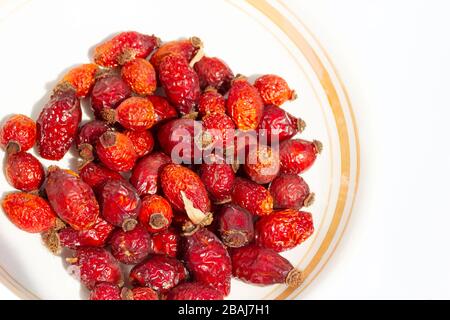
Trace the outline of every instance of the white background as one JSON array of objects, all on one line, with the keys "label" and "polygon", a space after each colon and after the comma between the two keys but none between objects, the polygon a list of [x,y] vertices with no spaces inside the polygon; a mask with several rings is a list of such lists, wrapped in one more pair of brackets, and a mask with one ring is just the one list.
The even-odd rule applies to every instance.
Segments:
[{"label": "white background", "polygon": [[[303,299],[383,299],[450,298],[450,77],[450,2],[445,0],[376,0],[285,0],[316,36],[330,55],[348,89],[356,115],[361,142],[361,177],[358,197],[348,229],[336,253],[319,277],[303,294]],[[0,285],[0,299],[15,299],[14,295]]]}]

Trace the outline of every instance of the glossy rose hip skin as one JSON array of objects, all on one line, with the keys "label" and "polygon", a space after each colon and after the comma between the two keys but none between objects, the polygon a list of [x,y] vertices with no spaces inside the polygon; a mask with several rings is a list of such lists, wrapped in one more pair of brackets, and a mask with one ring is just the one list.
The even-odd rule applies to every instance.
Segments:
[{"label": "glossy rose hip skin", "polygon": [[138,161],[136,165],[133,169],[132,174],[130,178],[130,183],[135,187],[137,191],[140,196],[147,194],[153,194],[157,193],[159,187],[159,181],[158,177],[161,170],[165,165],[171,162],[170,158],[164,154],[160,152],[155,152],[145,157]]},{"label": "glossy rose hip skin", "polygon": [[151,235],[150,245],[152,249],[152,253],[166,255],[170,257],[177,257],[179,251],[180,243],[180,236],[178,232],[173,228],[168,229]]},{"label": "glossy rose hip skin", "polygon": [[113,171],[102,165],[97,163],[90,162],[82,166],[79,173],[82,180],[88,184],[96,192],[98,187],[108,180],[125,180],[117,171]]},{"label": "glossy rose hip skin", "polygon": [[10,143],[15,144],[15,150],[24,152],[32,148],[36,140],[36,123],[30,118],[24,115],[19,114],[9,117],[8,119],[3,125],[0,130],[0,145],[3,149],[7,149],[7,148]]},{"label": "glossy rose hip skin", "polygon": [[249,180],[241,178],[236,178],[232,191],[231,195],[232,203],[237,205],[249,211],[252,215],[262,216],[271,214],[273,210],[273,199],[268,190],[262,186],[255,183]]},{"label": "glossy rose hip skin", "polygon": [[280,171],[283,173],[295,174],[299,174],[305,171],[311,167],[314,163],[318,154],[322,151],[322,144],[318,141],[315,140],[312,142],[300,139],[295,139],[282,142],[280,146]]},{"label": "glossy rose hip skin", "polygon": [[117,108],[120,103],[131,96],[131,88],[127,84],[120,76],[113,74],[105,74],[105,75],[98,77],[96,81],[92,90],[91,97],[91,106],[97,119],[103,119],[101,114],[104,109],[113,109]]},{"label": "glossy rose hip skin", "polygon": [[103,247],[106,243],[115,227],[106,221],[99,217],[95,223],[91,228],[83,230],[76,230],[70,227],[62,228],[64,229],[59,230],[58,234],[60,245],[72,249],[76,249],[79,247]]},{"label": "glossy rose hip skin", "polygon": [[42,165],[37,158],[30,154],[25,152],[20,152],[7,155],[5,170],[5,175],[8,182],[10,184],[15,188],[19,190],[29,192],[38,190],[41,186],[45,178],[45,173]]},{"label": "glossy rose hip skin", "polygon": [[244,209],[234,205],[225,205],[221,210],[217,218],[218,220],[218,229],[222,242],[229,247],[241,247],[246,245],[253,241],[255,235],[252,215]]},{"label": "glossy rose hip skin", "polygon": [[154,233],[162,231],[168,228],[172,221],[172,215],[173,217],[172,209],[168,201],[164,198],[158,195],[147,195],[142,198],[142,207],[139,214],[139,221],[144,225],[148,232]]},{"label": "glossy rose hip skin", "polygon": [[194,65],[195,70],[199,77],[200,85],[203,90],[209,86],[214,88],[223,93],[227,92],[230,88],[231,82],[234,77],[233,73],[227,64],[219,58],[204,57]]}]

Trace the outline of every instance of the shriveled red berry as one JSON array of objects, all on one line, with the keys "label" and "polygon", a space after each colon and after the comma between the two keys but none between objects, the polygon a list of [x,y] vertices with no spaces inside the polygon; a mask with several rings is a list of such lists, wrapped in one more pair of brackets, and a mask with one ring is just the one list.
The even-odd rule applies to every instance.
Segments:
[{"label": "shriveled red berry", "polygon": [[132,289],[123,288],[122,293],[122,298],[125,300],[159,300],[158,293],[153,290],[152,288],[146,287],[136,287]]},{"label": "shriveled red berry", "polygon": [[166,300],[224,300],[224,295],[217,290],[211,287],[201,283],[197,282],[192,282],[190,283],[184,283],[179,285],[170,291],[166,296]]},{"label": "shriveled red berry", "polygon": [[207,139],[203,140],[203,127],[201,122],[191,119],[174,119],[162,125],[157,132],[157,136],[162,149],[166,155],[170,156],[174,162],[189,164],[198,163],[202,156],[202,150],[211,144],[212,139]]},{"label": "shriveled red berry", "polygon": [[322,151],[322,144],[318,141],[314,140],[312,142],[300,139],[295,139],[282,142],[280,146],[280,171],[283,173],[295,174],[299,174],[305,171],[311,167],[314,163],[318,154]]},{"label": "shriveled red berry", "polygon": [[139,158],[144,156],[150,153],[153,149],[155,143],[154,140],[152,133],[148,130],[144,131],[138,131],[126,130],[124,133],[132,142],[136,153]]},{"label": "shriveled red berry", "polygon": [[64,76],[62,80],[63,82],[67,82],[75,88],[77,96],[81,98],[86,97],[90,92],[95,81],[95,77],[99,67],[95,64],[84,64],[73,68],[67,72]]},{"label": "shriveled red berry", "polygon": [[150,242],[152,250],[152,253],[166,255],[172,257],[177,257],[179,249],[180,243],[180,235],[172,228],[168,229],[151,235],[151,240]]},{"label": "shriveled red berry", "polygon": [[75,138],[77,133],[79,124],[82,116],[79,98],[76,95],[75,89],[71,86],[62,85],[56,88],[50,100],[43,108],[37,121],[37,141],[38,151],[41,157],[50,160],[60,160],[66,154]]},{"label": "shriveled red berry", "polygon": [[227,112],[235,123],[237,128],[243,131],[254,130],[258,127],[262,117],[264,106],[263,102],[256,88],[249,83],[245,77],[239,77],[234,80],[230,89],[227,101]]},{"label": "shriveled red berry", "polygon": [[117,108],[116,110],[110,109],[104,109],[102,113],[104,119],[109,123],[117,122],[125,128],[130,130],[139,131],[144,131],[151,128],[156,122],[156,118],[153,106],[150,100],[142,97],[130,97],[122,102]]},{"label": "shriveled red berry", "polygon": [[175,164],[168,164],[161,170],[161,184],[164,195],[172,205],[175,210],[186,213],[190,220],[197,225],[208,225],[211,221],[211,215],[210,213],[211,205],[206,188],[198,175],[188,168]]},{"label": "shriveled red berry", "polygon": [[42,165],[36,157],[26,152],[20,152],[7,155],[5,167],[5,175],[8,182],[10,184],[16,189],[27,192],[37,190],[40,188],[45,178],[45,173]]},{"label": "shriveled red berry", "polygon": [[255,182],[259,184],[265,184],[269,183],[278,175],[280,168],[280,162],[279,155],[275,148],[271,148],[270,146],[259,145],[246,155],[246,162],[243,167],[245,172],[250,179]]},{"label": "shriveled red berry", "polygon": [[191,37],[193,38],[172,41],[162,44],[154,53],[150,59],[151,64],[158,70],[162,60],[165,56],[170,55],[179,55],[183,56],[186,60],[190,61],[196,54],[203,45],[200,39],[196,37]]},{"label": "shriveled red berry", "polygon": [[153,50],[159,46],[160,40],[153,35],[147,35],[132,31],[123,32],[104,42],[96,47],[94,53],[94,61],[99,65],[106,67],[114,67],[132,60],[136,58],[147,58]]},{"label": "shriveled red berry", "polygon": [[96,145],[96,150],[98,157],[102,163],[110,169],[116,171],[124,172],[129,171],[133,168],[138,157],[134,149],[134,146],[132,142],[125,134],[112,131],[106,131],[99,139]]},{"label": "shriveled red berry", "polygon": [[300,118],[296,118],[282,109],[276,106],[269,105],[264,108],[264,111],[262,119],[257,130],[259,135],[260,141],[263,140],[269,144],[271,143],[275,144],[289,139],[299,133],[303,131],[306,125],[304,121]]},{"label": "shriveled red berry", "polygon": [[179,112],[183,115],[189,114],[194,111],[200,97],[200,89],[198,76],[190,66],[188,60],[184,57],[180,55],[169,55],[163,58],[159,66],[159,79],[168,99]]},{"label": "shriveled red berry", "polygon": [[155,113],[156,121],[156,123],[160,123],[166,120],[172,119],[178,117],[178,114],[176,109],[168,102],[166,98],[160,96],[154,95],[150,96],[146,98],[151,101],[153,105]]},{"label": "shriveled red berry", "polygon": [[97,142],[101,135],[107,131],[109,127],[105,122],[97,120],[93,120],[83,125],[79,128],[78,133],[76,137],[76,145],[81,157],[87,161],[92,161],[94,158],[94,148]]},{"label": "shriveled red berry", "polygon": [[125,264],[135,264],[140,262],[144,260],[149,254],[151,250],[150,243],[150,235],[144,227],[138,224],[133,230],[127,231],[120,230],[116,230],[113,234],[110,241],[111,247],[111,252],[116,259],[121,262]]},{"label": "shriveled red berry", "polygon": [[226,163],[215,163],[207,164],[205,163],[200,166],[199,175],[205,186],[212,198],[216,203],[225,203],[231,201],[231,192],[234,184],[235,174],[232,166]]},{"label": "shriveled red berry", "polygon": [[139,214],[139,220],[146,228],[149,232],[154,233],[162,231],[168,228],[172,221],[172,215],[173,217],[172,209],[169,202],[164,198],[158,195],[147,195],[142,198],[142,207]]},{"label": "shriveled red berry", "polygon": [[300,244],[310,237],[313,234],[314,230],[312,217],[310,213],[292,209],[285,209],[287,210],[277,211],[269,216],[263,217],[257,222],[255,227],[257,234],[256,239],[256,243],[260,246],[274,250],[279,252],[291,249]]},{"label": "shriveled red berry", "polygon": [[226,248],[218,238],[213,233],[206,229],[202,229],[189,236],[185,237],[183,249],[184,253],[184,260],[189,271],[193,278],[197,281],[206,284],[222,293],[225,296],[229,294],[231,282],[231,261]]},{"label": "shriveled red berry", "polygon": [[97,119],[103,119],[101,114],[104,109],[114,109],[118,107],[120,103],[131,96],[131,88],[127,84],[120,76],[113,74],[105,74],[97,79],[93,87],[91,95],[91,106]]},{"label": "shriveled red berry", "polygon": [[218,58],[214,57],[204,57],[194,65],[195,70],[199,77],[201,89],[204,89],[209,86],[215,88],[221,92],[224,93],[228,91],[230,87],[232,79],[234,78],[234,74],[226,63],[222,60]]},{"label": "shriveled red berry", "polygon": [[199,116],[203,118],[205,116],[209,114],[216,113],[225,113],[226,111],[225,105],[226,101],[224,97],[213,88],[207,88],[205,92],[201,95],[199,100],[198,107]]},{"label": "shriveled red berry", "polygon": [[274,208],[277,209],[299,209],[305,206],[309,206],[314,200],[314,193],[311,193],[308,184],[299,176],[295,174],[282,174],[274,179],[270,185],[269,190],[274,200]]},{"label": "shriveled red berry", "polygon": [[302,283],[303,279],[302,272],[294,268],[290,262],[275,251],[269,249],[258,247],[252,244],[247,246],[230,250],[230,254],[233,268],[233,276],[243,281],[248,283],[262,286],[280,283],[286,283],[288,286],[296,288]]},{"label": "shriveled red berry", "polygon": [[48,199],[52,207],[61,219],[76,230],[90,229],[95,224],[99,215],[99,207],[93,191],[90,186],[80,179],[75,173],[52,166],[48,170],[49,172],[45,188]]},{"label": "shriveled red berry", "polygon": [[273,199],[268,190],[262,186],[251,181],[243,178],[238,177],[236,179],[231,193],[232,203],[237,205],[249,211],[252,215],[263,216],[271,214],[273,211]]},{"label": "shriveled red berry", "polygon": [[130,183],[135,187],[137,191],[140,196],[147,194],[154,194],[158,192],[159,181],[158,177],[162,167],[167,164],[171,162],[170,158],[164,154],[160,152],[155,152],[151,154],[146,156],[137,162],[136,166],[133,169],[132,174],[130,178]]},{"label": "shriveled red berry", "polygon": [[149,287],[159,292],[164,293],[176,286],[187,278],[188,274],[183,264],[177,259],[161,255],[154,255],[145,261],[135,266],[130,273],[130,280],[133,284],[141,286]]},{"label": "shriveled red berry", "polygon": [[221,210],[218,216],[218,232],[223,243],[228,247],[241,247],[246,245],[253,241],[255,235],[253,221],[253,216],[249,212],[244,209],[234,205],[225,205]]},{"label": "shriveled red berry", "polygon": [[116,285],[111,283],[105,283],[99,283],[95,285],[90,294],[90,300],[122,300],[121,297],[121,292],[120,288]]},{"label": "shriveled red berry", "polygon": [[89,185],[94,191],[101,185],[108,180],[112,179],[121,180],[125,180],[117,171],[113,171],[102,165],[94,162],[89,162],[82,167],[79,172],[81,179]]},{"label": "shriveled red berry", "polygon": [[67,227],[59,230],[58,235],[61,246],[66,247],[72,249],[76,249],[79,247],[103,247],[106,243],[114,229],[114,227],[105,220],[99,217],[95,223],[91,228],[83,230],[76,230],[71,227]]},{"label": "shriveled red berry", "polygon": [[5,149],[7,148],[9,144],[13,144],[16,146],[14,148],[24,152],[32,148],[36,140],[36,125],[34,121],[30,118],[24,115],[19,114],[9,117],[8,119],[2,126],[0,130],[0,146]]},{"label": "shriveled red berry", "polygon": [[280,106],[286,101],[295,99],[296,97],[295,91],[290,89],[290,88],[285,80],[277,75],[270,74],[259,77],[255,82],[254,85],[258,90],[263,100],[266,105],[271,105]]},{"label": "shriveled red berry", "polygon": [[[235,125],[232,119],[227,115],[223,113],[213,113],[205,116],[202,120],[203,125],[205,132],[203,135],[203,142],[209,147],[225,148],[233,144],[235,133]],[[212,143],[206,143],[209,138]]]},{"label": "shriveled red berry", "polygon": [[126,63],[122,68],[121,73],[123,78],[136,94],[143,95],[149,95],[153,94],[156,89],[157,85],[156,74],[154,69],[150,62],[142,58],[138,58]]},{"label": "shriveled red berry", "polygon": [[47,231],[54,227],[56,223],[56,214],[46,200],[38,196],[22,192],[17,192],[8,194],[3,198],[2,205],[4,211],[12,223],[22,230],[32,233],[38,233]]},{"label": "shriveled red berry", "polygon": [[68,268],[74,275],[79,276],[80,282],[90,289],[92,289],[99,283],[104,282],[121,286],[123,283],[122,273],[119,264],[112,255],[105,248],[83,247],[76,250],[73,258],[68,258],[67,260],[72,266]]},{"label": "shriveled red berry", "polygon": [[98,194],[99,203],[101,208],[102,217],[114,226],[121,227],[126,231],[132,230],[136,227],[138,214],[141,208],[141,201],[135,189],[128,183],[122,180],[109,180],[99,187]]}]

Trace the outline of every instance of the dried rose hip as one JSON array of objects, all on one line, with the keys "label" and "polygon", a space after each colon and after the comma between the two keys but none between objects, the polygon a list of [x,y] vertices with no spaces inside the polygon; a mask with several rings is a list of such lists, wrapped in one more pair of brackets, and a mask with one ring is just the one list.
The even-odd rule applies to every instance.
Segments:
[{"label": "dried rose hip", "polygon": [[149,232],[154,233],[162,231],[168,228],[172,221],[172,215],[173,217],[172,209],[168,201],[164,198],[158,195],[147,195],[142,198],[142,207],[139,214],[139,220],[146,228]]},{"label": "dried rose hip", "polygon": [[280,145],[280,162],[281,166],[280,169],[281,173],[299,174],[305,171],[311,167],[314,163],[318,154],[322,151],[322,145],[319,141],[315,140],[312,142],[300,139],[291,140],[285,141]]},{"label": "dried rose hip", "polygon": [[91,97],[91,106],[94,112],[95,116],[99,119],[103,119],[101,115],[104,109],[113,109],[117,108],[120,103],[131,96],[131,88],[127,84],[120,76],[113,74],[104,74],[97,79],[92,90]]},{"label": "dried rose hip", "polygon": [[90,300],[121,300],[121,291],[120,289],[117,285],[109,283],[103,282],[105,283],[98,283],[92,290],[90,294]]},{"label": "dried rose hip", "polygon": [[102,163],[112,170],[123,172],[130,171],[134,166],[137,159],[137,155],[134,149],[134,146],[131,140],[124,134],[107,130],[99,139],[96,145],[96,150],[98,157]]},{"label": "dried rose hip", "polygon": [[168,164],[161,170],[161,186],[164,194],[175,210],[186,213],[190,220],[196,225],[208,225],[211,221],[211,215],[210,213],[211,205],[206,188],[198,175],[188,168],[175,164]]},{"label": "dried rose hip", "polygon": [[114,67],[132,60],[136,58],[147,58],[153,50],[159,46],[160,40],[153,35],[146,35],[131,31],[123,32],[97,46],[94,53],[94,61],[99,65],[106,67]]},{"label": "dried rose hip", "polygon": [[262,286],[280,283],[286,283],[288,286],[296,288],[302,283],[303,279],[301,271],[295,269],[289,261],[271,249],[261,248],[254,245],[249,245],[244,247],[232,249],[230,252],[233,270],[233,276],[245,282]]},{"label": "dried rose hip", "polygon": [[274,144],[290,139],[298,133],[301,133],[304,129],[306,125],[302,119],[296,118],[277,106],[269,105],[264,108],[263,116],[258,128],[259,139],[265,142]]},{"label": "dried rose hip", "polygon": [[140,196],[148,194],[153,194],[157,193],[159,184],[158,179],[161,168],[165,165],[171,162],[170,158],[164,154],[160,152],[156,152],[144,157],[138,161],[136,165],[133,169],[132,174],[130,178],[130,183],[135,187],[137,191]]},{"label": "dried rose hip", "polygon": [[124,180],[122,176],[117,172],[109,169],[102,165],[93,162],[89,162],[82,167],[79,172],[81,179],[89,185],[94,191],[101,185],[108,180],[113,179],[120,180]]},{"label": "dried rose hip", "polygon": [[159,300],[158,293],[153,290],[153,289],[146,287],[136,287],[132,289],[124,288],[122,291],[122,299],[125,300]]},{"label": "dried rose hip", "polygon": [[194,282],[192,283],[184,283],[179,285],[170,291],[166,296],[166,300],[224,300],[224,295],[217,290],[206,285],[198,282]]},{"label": "dried rose hip", "polygon": [[25,151],[31,149],[34,144],[36,140],[36,125],[34,121],[30,118],[24,115],[19,114],[9,117],[8,119],[3,125],[0,130],[0,146],[5,149],[7,149],[9,145],[13,145],[14,150]]},{"label": "dried rose hip", "polygon": [[55,213],[46,200],[38,196],[21,192],[14,193],[10,193],[3,198],[2,205],[4,211],[13,224],[22,230],[31,233],[40,233],[49,230],[55,226],[57,218]]},{"label": "dried rose hip", "polygon": [[[230,145],[233,144],[235,132],[235,125],[232,119],[227,115],[223,113],[212,113],[214,114],[209,114],[203,117],[202,121],[205,131],[203,135],[203,144],[205,144],[209,147],[225,148]],[[207,143],[210,139],[212,143]]]},{"label": "dried rose hip", "polygon": [[83,64],[72,69],[67,72],[64,76],[62,81],[67,82],[75,88],[77,96],[81,98],[86,97],[90,92],[93,85],[95,81],[95,77],[98,69],[98,66],[94,64]]},{"label": "dried rose hip", "polygon": [[82,116],[79,98],[76,95],[75,89],[69,85],[60,85],[55,90],[50,100],[44,107],[41,112],[37,121],[37,141],[38,151],[41,157],[50,160],[60,160],[66,154],[75,138],[77,133],[79,124]]},{"label": "dried rose hip", "polygon": [[152,95],[153,96],[148,96],[147,99],[151,101],[153,105],[155,113],[156,121],[156,123],[160,123],[166,120],[171,119],[179,117],[178,116],[177,110],[168,102],[166,98],[160,96]]},{"label": "dried rose hip", "polygon": [[234,170],[231,165],[224,163],[213,163],[209,164],[203,163],[200,168],[199,175],[205,186],[212,198],[216,203],[225,203],[231,201],[231,192],[233,187],[235,176]]},{"label": "dried rose hip", "polygon": [[245,77],[237,77],[232,83],[231,89],[230,89],[227,102],[227,112],[236,124],[237,128],[243,131],[253,130],[257,129],[258,126],[262,117],[264,106],[263,102],[256,88],[249,83]]},{"label": "dried rose hip", "polygon": [[296,95],[295,91],[290,89],[286,81],[282,78],[276,75],[265,75],[260,77],[255,81],[254,85],[258,90],[263,100],[266,105],[271,105],[280,106],[286,101],[295,99]]},{"label": "dried rose hip", "polygon": [[273,211],[273,199],[268,190],[264,188],[264,187],[249,180],[238,177],[235,181],[232,191],[231,197],[232,199],[232,203],[237,205],[249,211],[252,215],[263,216],[271,214]]},{"label": "dried rose hip", "polygon": [[131,283],[141,286],[149,287],[159,292],[164,293],[168,291],[186,279],[188,275],[187,271],[182,263],[176,259],[161,255],[153,255],[147,260],[135,266],[130,273],[130,279]]},{"label": "dried rose hip", "polygon": [[111,248],[111,252],[116,259],[121,262],[125,264],[135,264],[140,262],[144,260],[149,254],[151,250],[150,243],[150,235],[144,227],[138,224],[134,229],[130,231],[116,230],[113,234],[110,240]]},{"label": "dried rose hip", "polygon": [[189,39],[178,40],[165,43],[160,46],[154,53],[150,59],[151,64],[158,70],[160,65],[163,58],[169,55],[180,55],[184,57],[187,61],[191,61],[203,45],[200,39],[196,37],[193,37]]},{"label": "dried rose hip", "polygon": [[202,150],[211,144],[211,139],[203,139],[203,127],[201,122],[191,119],[174,119],[162,125],[157,132],[157,136],[160,144],[163,151],[175,161],[189,164],[194,163],[198,163],[202,156]]},{"label": "dried rose hip", "polygon": [[195,71],[198,73],[201,89],[204,89],[209,86],[218,89],[222,94],[228,91],[230,87],[232,79],[234,78],[234,74],[226,63],[220,59],[215,57],[204,57],[194,65]]},{"label": "dried rose hip", "polygon": [[80,179],[75,173],[66,171],[52,165],[48,170],[48,176],[45,189],[49,202],[54,210],[63,221],[67,223],[76,230],[90,229],[97,220],[99,213],[99,207],[93,191],[90,186]]},{"label": "dried rose hip", "polygon": [[274,200],[274,208],[277,209],[299,209],[305,206],[309,206],[314,200],[314,193],[311,193],[308,185],[300,176],[293,174],[282,174],[274,179],[270,185],[269,190]]},{"label": "dried rose hip", "polygon": [[121,73],[123,78],[136,94],[143,95],[149,95],[153,94],[156,89],[157,85],[156,74],[154,69],[152,65],[146,59],[138,58],[126,63],[122,68]]},{"label": "dried rose hip", "polygon": [[150,244],[152,249],[152,253],[166,255],[172,257],[177,257],[179,248],[180,240],[180,235],[172,228],[168,229],[158,233],[152,234],[151,237]]},{"label": "dried rose hip", "polygon": [[30,154],[25,152],[17,152],[19,153],[8,154],[7,157],[5,167],[5,175],[8,182],[10,184],[15,188],[19,190],[28,192],[38,190],[41,186],[45,178],[45,173],[42,165],[37,158]]},{"label": "dried rose hip", "polygon": [[280,168],[280,161],[278,152],[275,149],[268,146],[258,145],[253,151],[248,153],[246,158],[246,162],[244,165],[244,170],[248,177],[253,181],[259,184],[265,184],[269,183],[278,175]]},{"label": "dried rose hip", "polygon": [[225,98],[213,88],[207,88],[204,93],[200,97],[198,107],[199,116],[202,118],[206,115],[214,113],[226,113],[225,102]]},{"label": "dried rose hip", "polygon": [[58,234],[60,245],[72,249],[76,249],[79,247],[104,247],[110,235],[114,229],[114,227],[106,221],[99,217],[95,223],[91,228],[83,230],[76,230],[70,227],[62,228],[64,229],[59,230]]},{"label": "dried rose hip", "polygon": [[127,129],[138,131],[144,131],[151,128],[156,122],[156,118],[153,105],[148,99],[141,97],[130,97],[122,102],[117,108],[116,110],[112,109],[103,109],[102,114],[103,118],[110,124],[117,122]]},{"label": "dried rose hip", "polygon": [[139,131],[125,130],[127,131],[123,132],[132,142],[136,153],[139,158],[144,156],[150,153],[153,149],[155,143],[154,140],[152,133],[148,130],[144,131]]},{"label": "dried rose hip", "polygon": [[71,264],[69,270],[79,277],[81,282],[90,289],[94,288],[96,284],[103,282],[114,284],[119,286],[123,284],[123,279],[119,264],[107,250],[102,248],[85,247],[77,249],[73,258],[66,258],[67,262]]},{"label": "dried rose hip", "polygon": [[92,161],[94,158],[94,147],[101,135],[106,132],[109,128],[105,122],[97,120],[93,120],[81,126],[76,137],[76,145],[81,157],[87,161]]},{"label": "dried rose hip", "polygon": [[253,241],[254,235],[255,235],[252,215],[244,209],[234,205],[225,205],[221,210],[218,216],[218,229],[222,242],[228,247],[241,247],[246,245]]},{"label": "dried rose hip", "polygon": [[159,79],[168,99],[181,114],[184,115],[188,114],[194,111],[200,97],[200,89],[198,76],[190,66],[188,60],[180,55],[169,55],[163,58],[159,66]]},{"label": "dried rose hip", "polygon": [[260,246],[274,250],[278,252],[284,251],[293,248],[306,240],[313,234],[314,230],[311,213],[300,211],[293,209],[285,209],[287,210],[277,211],[269,216],[263,217],[257,222],[255,227],[257,234],[256,239],[256,243]]},{"label": "dried rose hip", "polygon": [[101,208],[102,217],[114,226],[121,227],[126,231],[133,230],[137,224],[137,219],[141,206],[141,201],[135,189],[128,183],[122,180],[109,180],[99,187],[98,194],[99,203]]},{"label": "dried rose hip", "polygon": [[226,248],[218,238],[213,233],[206,229],[201,229],[192,235],[184,238],[183,252],[184,260],[188,269],[195,280],[215,288],[225,296],[229,294],[231,282],[231,261]]}]

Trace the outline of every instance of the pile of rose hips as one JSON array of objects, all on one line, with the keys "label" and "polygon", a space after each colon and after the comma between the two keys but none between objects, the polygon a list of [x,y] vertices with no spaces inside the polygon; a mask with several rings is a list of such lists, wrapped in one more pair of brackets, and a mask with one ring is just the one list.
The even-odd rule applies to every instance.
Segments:
[{"label": "pile of rose hips", "polygon": [[[91,299],[126,299],[143,300],[166,299],[222,299],[229,294],[231,277],[257,285],[283,283],[296,288],[302,281],[302,273],[278,253],[302,244],[314,232],[311,214],[300,210],[312,202],[313,196],[307,184],[299,175],[312,166],[321,148],[320,142],[292,138],[304,129],[305,123],[279,107],[296,96],[283,79],[274,75],[262,75],[252,86],[244,76],[236,76],[222,60],[204,56],[201,39],[193,38],[161,44],[159,38],[134,32],[123,32],[96,47],[93,62],[73,68],[59,82],[36,122],[24,115],[14,115],[1,127],[0,144],[6,151],[6,178],[13,187],[21,191],[7,194],[2,201],[3,208],[12,223],[24,231],[41,234],[46,245],[57,255],[63,247],[73,250],[73,257],[67,259],[83,284],[91,291]],[[197,165],[174,164],[173,153],[180,141],[174,133],[180,129],[185,131],[182,141],[192,148],[182,150],[182,159],[192,161],[194,148],[204,151],[212,145],[228,141],[230,129],[245,132],[258,130],[266,142],[243,146],[246,157],[252,156],[257,160],[228,163],[217,152],[209,156],[210,161]],[[26,152],[36,144],[40,157],[50,160],[60,160],[74,144],[83,160],[77,173],[50,165],[46,173],[39,159]],[[82,113],[79,101],[88,97],[96,119],[81,125]],[[133,266],[126,279],[121,264]],[[210,134],[195,135],[198,128]],[[230,147],[218,144],[228,153]],[[280,145],[268,144],[276,140]]]}]

